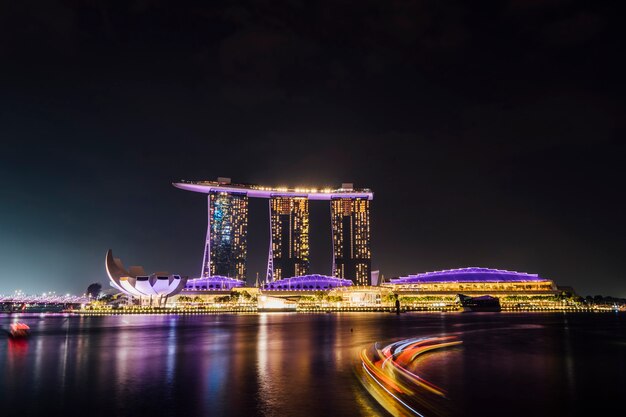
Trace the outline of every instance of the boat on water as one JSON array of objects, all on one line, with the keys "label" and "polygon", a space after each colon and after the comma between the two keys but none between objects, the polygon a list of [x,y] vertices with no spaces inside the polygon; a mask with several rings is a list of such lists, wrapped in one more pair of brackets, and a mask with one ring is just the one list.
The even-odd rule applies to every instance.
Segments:
[{"label": "boat on water", "polygon": [[16,323],[12,323],[10,326],[9,332],[9,336],[16,339],[21,338],[25,338],[29,336],[30,336],[30,327],[24,323],[18,323],[20,322]]},{"label": "boat on water", "polygon": [[501,307],[500,302],[498,298],[487,295],[475,297],[472,297],[461,294],[457,294],[457,301],[460,305],[461,311],[466,312],[501,312]]}]

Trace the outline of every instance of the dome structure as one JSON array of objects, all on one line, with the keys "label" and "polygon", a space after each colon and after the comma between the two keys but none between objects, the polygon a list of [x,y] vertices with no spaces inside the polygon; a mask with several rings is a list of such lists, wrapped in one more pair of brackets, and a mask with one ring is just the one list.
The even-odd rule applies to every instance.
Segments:
[{"label": "dome structure", "polygon": [[187,281],[187,277],[182,277],[179,275],[171,275],[160,273],[146,274],[142,267],[131,267],[127,271],[119,258],[114,258],[111,250],[109,250],[106,256],[105,265],[110,281],[111,286],[128,295],[139,298],[156,296],[161,297],[176,295],[183,289]]},{"label": "dome structure", "polygon": [[267,283],[263,287],[264,290],[289,290],[293,291],[312,290],[329,290],[334,288],[350,286],[353,284],[351,280],[343,279],[331,276],[313,274],[309,275],[306,275],[282,279]]},{"label": "dome structure", "polygon": [[430,272],[416,274],[398,278],[391,279],[391,284],[420,284],[437,283],[460,282],[525,282],[548,281],[537,274],[532,274],[521,272],[475,267],[469,267],[463,268]]},{"label": "dome structure", "polygon": [[496,296],[524,296],[531,295],[552,296],[558,292],[558,288],[552,280],[541,277],[537,274],[496,269],[474,267],[462,268],[416,274],[393,279],[389,282],[381,285],[391,288],[396,292],[408,294],[437,295],[462,294],[476,296],[489,295]]},{"label": "dome structure", "polygon": [[209,291],[230,290],[234,288],[242,287],[245,285],[244,281],[229,277],[216,275],[216,276],[205,277],[188,280],[184,288],[185,291]]}]

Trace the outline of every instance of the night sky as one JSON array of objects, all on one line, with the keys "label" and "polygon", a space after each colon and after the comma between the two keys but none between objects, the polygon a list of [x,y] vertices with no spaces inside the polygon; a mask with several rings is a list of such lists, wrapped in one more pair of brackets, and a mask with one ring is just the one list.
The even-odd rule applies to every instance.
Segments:
[{"label": "night sky", "polygon": [[[533,272],[576,288],[580,294],[626,296],[625,156],[624,51],[620,33],[624,14],[616,1],[521,0],[501,1],[205,1],[0,1],[0,294],[20,289],[30,293],[48,291],[83,293],[89,283],[98,281],[108,286],[103,257],[110,247],[127,265],[144,265],[146,270],[199,275],[206,227],[206,196],[175,189],[170,182],[231,177],[233,181],[281,186],[337,186],[346,181],[375,192],[372,212],[373,266],[387,277],[469,265]],[[265,270],[269,234],[267,200],[253,200],[250,207],[248,282]],[[312,202],[312,272],[330,273],[331,251],[328,203]]]}]

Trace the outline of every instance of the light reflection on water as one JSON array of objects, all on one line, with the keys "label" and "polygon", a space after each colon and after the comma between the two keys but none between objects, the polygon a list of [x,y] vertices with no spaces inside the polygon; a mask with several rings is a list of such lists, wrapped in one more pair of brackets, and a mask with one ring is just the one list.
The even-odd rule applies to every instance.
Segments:
[{"label": "light reflection on water", "polygon": [[[316,416],[379,415],[384,412],[359,383],[354,371],[360,351],[378,341],[383,345],[396,340],[422,336],[456,335],[464,341],[461,349],[438,355],[422,356],[415,364],[421,374],[449,391],[451,414],[477,415],[468,411],[489,404],[489,409],[481,409],[481,415],[525,415],[581,415],[584,411],[594,414],[619,397],[626,387],[626,326],[622,315],[459,314],[374,314],[344,313],[340,314],[283,314],[184,316],[30,317],[22,319],[34,330],[30,341],[18,341],[0,337],[0,402],[3,416],[67,414],[95,416],[177,415],[194,416],[215,415],[275,416],[312,415]],[[0,324],[5,330],[13,318],[0,315]]]}]

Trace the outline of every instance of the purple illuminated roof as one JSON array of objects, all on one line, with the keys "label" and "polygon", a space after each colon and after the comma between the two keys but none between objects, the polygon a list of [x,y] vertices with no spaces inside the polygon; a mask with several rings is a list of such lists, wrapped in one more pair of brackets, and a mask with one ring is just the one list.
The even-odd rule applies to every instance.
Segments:
[{"label": "purple illuminated roof", "polygon": [[286,278],[268,283],[263,286],[263,289],[268,290],[321,290],[349,286],[353,285],[352,281],[331,276],[313,274],[308,275]]},{"label": "purple illuminated roof", "polygon": [[546,279],[540,277],[536,274],[532,274],[521,272],[494,269],[473,267],[464,268],[448,270],[429,272],[391,279],[391,284],[424,283],[451,282],[514,282],[537,281],[546,281]]},{"label": "purple illuminated roof", "polygon": [[186,291],[201,290],[199,291],[222,290],[229,290],[236,287],[242,287],[246,284],[244,281],[224,276],[213,276],[193,279],[189,279],[184,289]]},{"label": "purple illuminated roof", "polygon": [[303,197],[313,200],[330,200],[334,198],[366,198],[369,200],[373,200],[373,192],[369,189],[362,189],[342,188],[334,189],[328,188],[324,189],[310,188],[265,187],[254,185],[240,184],[222,183],[214,181],[185,181],[171,184],[180,189],[202,193],[208,193],[212,191],[219,191],[231,193],[245,193],[248,197],[259,198],[270,198],[274,196]]}]

